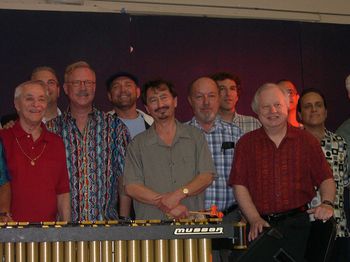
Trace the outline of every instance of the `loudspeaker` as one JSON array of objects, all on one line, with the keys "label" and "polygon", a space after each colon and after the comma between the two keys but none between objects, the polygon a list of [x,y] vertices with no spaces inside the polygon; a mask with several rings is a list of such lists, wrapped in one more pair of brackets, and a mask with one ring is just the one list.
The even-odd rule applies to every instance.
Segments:
[{"label": "loudspeaker", "polygon": [[277,262],[297,262],[294,258],[293,254],[291,254],[281,246],[281,241],[284,237],[280,231],[275,228],[271,227],[272,228],[268,228],[255,240],[252,243],[249,247],[246,253],[241,256],[238,260],[240,262],[268,262],[272,261]]}]

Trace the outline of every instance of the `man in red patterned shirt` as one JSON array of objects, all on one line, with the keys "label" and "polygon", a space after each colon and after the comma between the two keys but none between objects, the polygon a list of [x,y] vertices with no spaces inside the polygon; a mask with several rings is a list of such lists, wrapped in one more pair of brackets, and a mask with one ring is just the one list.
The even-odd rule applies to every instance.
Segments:
[{"label": "man in red patterned shirt", "polygon": [[[284,252],[298,261],[303,261],[303,257],[309,232],[310,226],[308,213],[313,213],[316,219],[327,220],[333,216],[333,203],[335,196],[335,185],[331,171],[316,139],[306,131],[295,128],[287,123],[289,101],[288,94],[277,85],[268,83],[258,89],[253,99],[252,106],[262,124],[261,128],[246,134],[239,140],[235,150],[235,156],[230,177],[229,184],[233,186],[236,198],[241,209],[250,226],[248,240],[255,240],[265,227],[274,226],[283,234],[283,240],[280,241]],[[315,195],[314,186],[320,188],[322,204],[313,209],[308,210],[306,205]]]}]

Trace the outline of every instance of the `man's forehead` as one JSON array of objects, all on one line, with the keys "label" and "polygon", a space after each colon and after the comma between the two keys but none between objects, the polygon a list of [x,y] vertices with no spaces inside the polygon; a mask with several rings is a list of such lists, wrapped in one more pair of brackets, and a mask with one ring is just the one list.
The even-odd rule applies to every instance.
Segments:
[{"label": "man's forehead", "polygon": [[125,76],[121,76],[117,77],[117,78],[113,80],[112,84],[115,84],[123,81],[130,82],[131,82],[136,85],[135,81],[129,77]]},{"label": "man's forehead", "polygon": [[[34,94],[38,94],[38,93],[41,95],[45,95],[45,88],[42,86],[38,84],[28,84],[23,87],[22,94],[25,96],[32,96]],[[39,93],[43,93],[41,94]]]}]

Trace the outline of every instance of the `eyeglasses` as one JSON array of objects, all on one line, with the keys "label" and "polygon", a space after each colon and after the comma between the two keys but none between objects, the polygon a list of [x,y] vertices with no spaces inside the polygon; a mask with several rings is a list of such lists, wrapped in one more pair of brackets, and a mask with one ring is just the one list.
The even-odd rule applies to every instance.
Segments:
[{"label": "eyeglasses", "polygon": [[83,84],[84,84],[85,87],[89,88],[93,86],[96,82],[89,80],[75,80],[67,83],[71,84],[74,87],[80,87],[82,83]]}]

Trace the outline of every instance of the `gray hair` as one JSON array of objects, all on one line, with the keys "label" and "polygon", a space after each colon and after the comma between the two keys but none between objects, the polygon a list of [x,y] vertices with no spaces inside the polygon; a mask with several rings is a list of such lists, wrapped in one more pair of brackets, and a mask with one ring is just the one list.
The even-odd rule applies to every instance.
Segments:
[{"label": "gray hair", "polygon": [[29,80],[31,81],[27,81],[23,83],[22,83],[15,88],[14,99],[17,100],[21,95],[24,87],[28,85],[40,85],[45,91],[46,98],[48,101],[49,97],[48,89],[47,84],[40,80]]},{"label": "gray hair", "polygon": [[95,72],[92,68],[87,62],[83,61],[80,61],[76,62],[67,66],[65,72],[64,76],[64,80],[67,84],[69,76],[75,69],[80,68],[86,68],[90,69],[93,73],[95,76]]},{"label": "gray hair", "polygon": [[253,111],[257,114],[258,114],[259,110],[259,98],[261,93],[265,90],[271,88],[276,88],[278,89],[284,94],[286,102],[287,107],[289,108],[290,103],[289,100],[289,96],[288,91],[278,85],[273,83],[266,83],[259,87],[258,89],[254,95],[251,105]]}]

